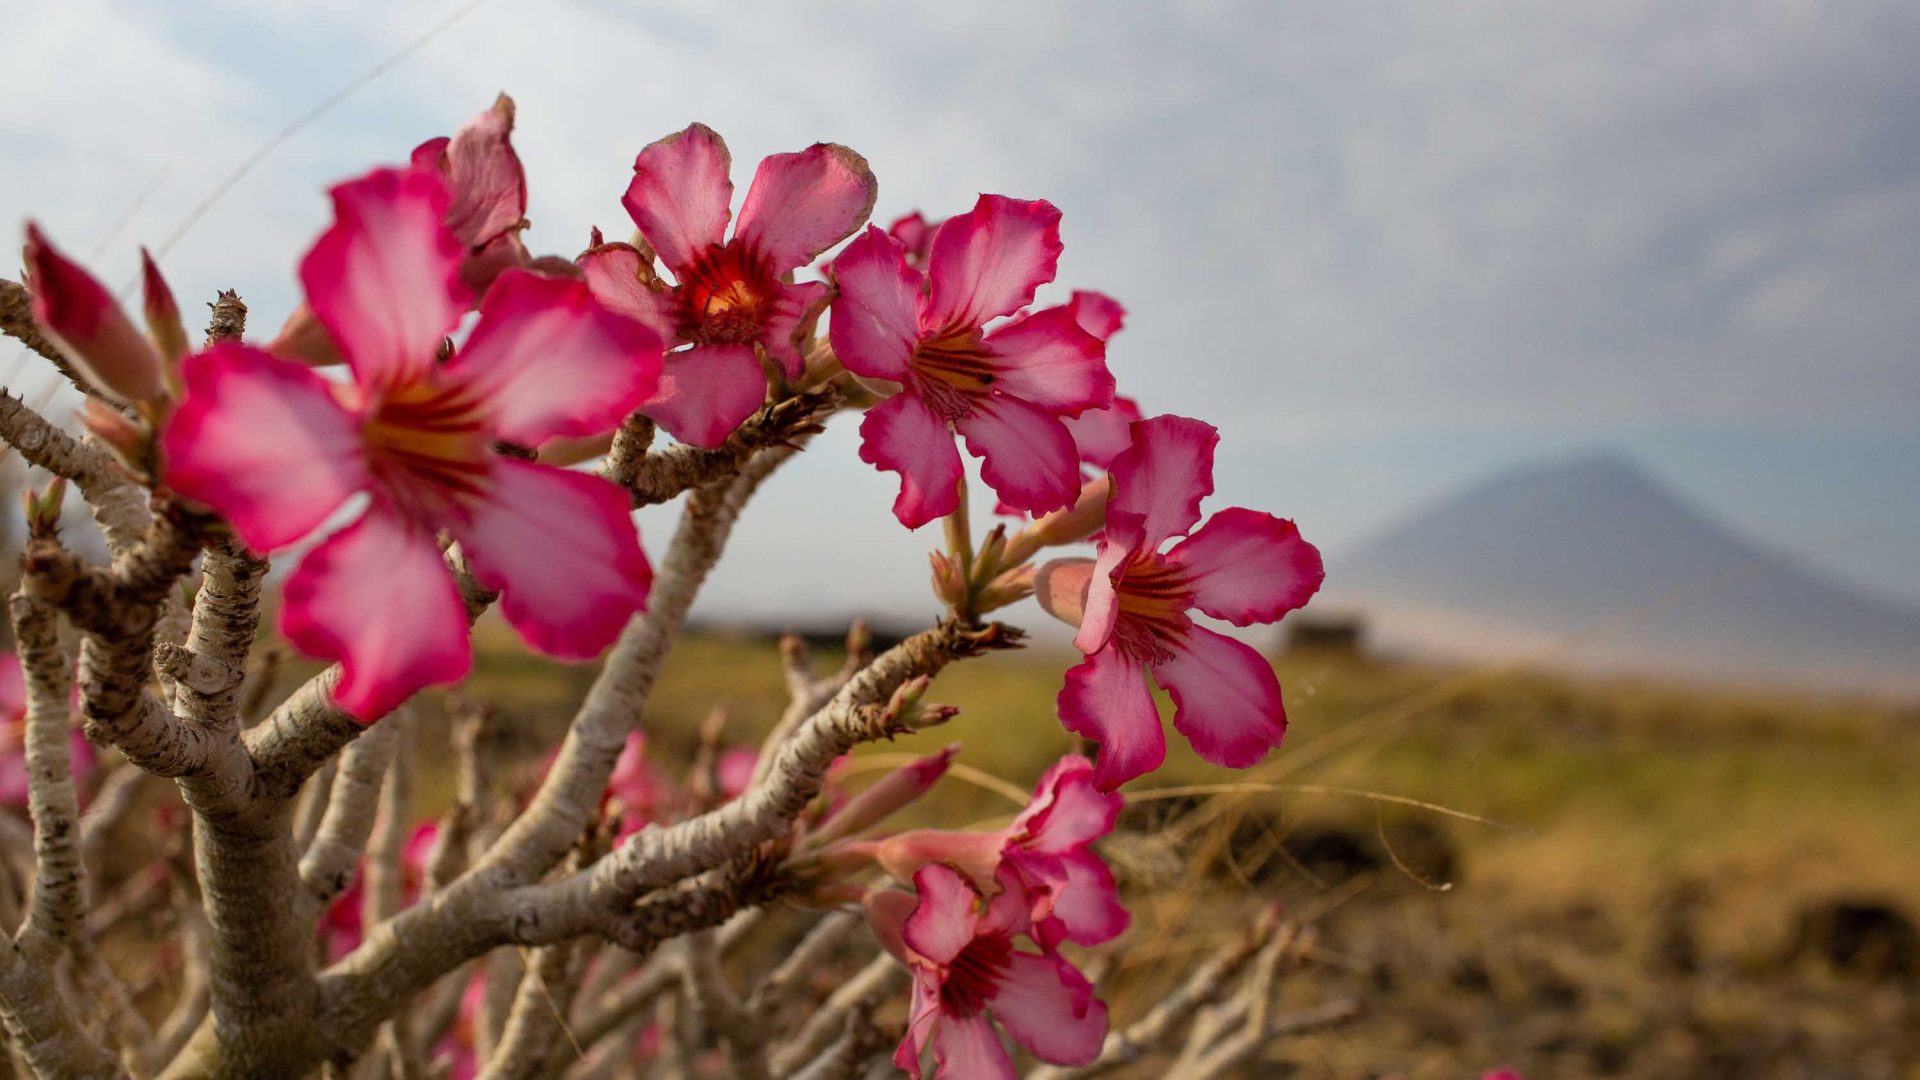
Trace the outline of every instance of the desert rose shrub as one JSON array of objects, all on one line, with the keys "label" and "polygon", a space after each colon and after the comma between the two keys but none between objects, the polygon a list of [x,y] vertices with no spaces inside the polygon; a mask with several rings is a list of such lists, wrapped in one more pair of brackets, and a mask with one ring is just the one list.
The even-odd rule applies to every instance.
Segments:
[{"label": "desert rose shrub", "polygon": [[[247,337],[242,299],[222,293],[198,348],[158,267],[143,260],[143,327],[36,226],[26,228],[26,282],[5,284],[5,330],[55,364],[86,396],[77,438],[11,397],[0,398],[0,438],[57,480],[27,495],[28,540],[10,613],[17,656],[0,663],[0,801],[6,805],[0,1009],[17,1061],[44,1077],[504,1076],[1092,1076],[1150,1058],[1185,1076],[1229,1075],[1281,1033],[1340,1021],[1350,1009],[1278,1014],[1271,990],[1291,934],[1271,911],[1140,1016],[1110,1015],[1100,977],[1125,969],[1130,914],[1101,846],[1123,811],[1121,786],[1161,767],[1167,747],[1153,686],[1171,695],[1173,726],[1206,763],[1246,769],[1283,743],[1282,688],[1258,651],[1203,622],[1267,625],[1308,602],[1323,578],[1319,556],[1289,520],[1237,506],[1205,512],[1220,434],[1201,419],[1157,414],[1118,392],[1105,358],[1126,313],[1097,291],[1036,308],[1062,253],[1058,207],[991,193],[947,216],[870,224],[879,187],[859,153],[825,142],[758,162],[737,205],[727,144],[698,122],[643,147],[621,200],[637,231],[570,256],[532,254],[523,242],[527,187],[506,97],[463,127],[331,187],[333,221],[297,262],[303,302],[273,338]],[[893,514],[907,530],[942,522],[927,628],[877,653],[856,625],[840,670],[816,674],[797,638],[782,645],[791,703],[757,746],[709,724],[690,768],[673,769],[650,748],[648,697],[691,606],[752,494],[841,414],[858,413],[861,460],[899,479]],[[871,779],[847,765],[857,745],[940,725],[956,712],[930,697],[942,668],[1022,644],[1022,630],[995,618],[1022,609],[1065,620],[1084,659],[1061,672],[1057,718],[1084,748],[1047,768],[1010,822],[968,826],[943,810],[941,781],[966,755],[959,744]],[[451,741],[430,746],[414,700],[473,671],[473,623],[494,607],[530,651],[600,667],[558,745],[518,762],[487,752],[492,709],[465,689],[447,696]],[[70,488],[91,507],[112,557],[96,565],[62,542],[58,521]],[[409,803],[423,762],[452,768],[456,797],[437,820],[414,821]],[[679,527],[648,559],[632,511],[681,499]],[[301,685],[275,690],[277,639],[325,667]],[[1005,520],[977,532],[967,496],[970,457]]]}]

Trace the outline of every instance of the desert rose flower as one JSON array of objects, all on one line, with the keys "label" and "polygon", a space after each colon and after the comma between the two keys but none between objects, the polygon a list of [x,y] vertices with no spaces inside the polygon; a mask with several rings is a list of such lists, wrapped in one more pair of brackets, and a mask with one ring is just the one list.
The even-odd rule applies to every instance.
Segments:
[{"label": "desert rose flower", "polygon": [[[1237,506],[1217,512],[1196,530],[1201,502],[1212,490],[1212,455],[1219,436],[1211,425],[1184,417],[1162,416],[1132,424],[1132,445],[1111,462],[1112,493],[1097,560],[1057,560],[1040,569],[1035,592],[1047,610],[1080,629],[1074,643],[1088,658],[1069,672],[1057,702],[1063,725],[1101,743],[1094,782],[1106,791],[1160,766],[1166,750],[1162,727],[1146,678],[1148,670],[1175,702],[1174,724],[1205,761],[1238,769],[1254,764],[1282,740],[1286,724],[1281,689],[1270,665],[1254,648],[1196,624],[1187,613],[1193,609],[1240,626],[1273,622],[1307,602],[1324,578],[1320,554],[1289,521]],[[1185,538],[1163,554],[1159,548],[1176,536]]]},{"label": "desert rose flower", "polygon": [[[281,630],[302,651],[342,663],[334,699],[348,714],[369,723],[424,686],[456,681],[472,664],[467,618],[435,536],[443,529],[459,541],[477,581],[503,594],[503,614],[532,647],[557,657],[589,658],[607,646],[644,601],[651,576],[623,492],[602,479],[496,454],[496,441],[523,445],[610,429],[655,389],[661,342],[644,327],[599,305],[581,282],[509,270],[489,290],[465,345],[442,364],[436,355],[469,306],[469,288],[460,280],[461,244],[445,226],[449,196],[441,179],[427,171],[382,169],[332,189],[337,219],[300,265],[308,302],[352,367],[351,383],[332,383],[308,368],[237,343],[221,343],[185,362],[186,397],[163,439],[169,481],[176,490],[219,511],[249,546],[264,553],[284,548],[315,530],[356,492],[370,496],[363,512],[308,553],[285,583]],[[550,539],[564,522],[569,557],[553,559]]]},{"label": "desert rose flower", "polygon": [[805,363],[798,346],[827,301],[828,287],[821,281],[790,283],[783,279],[852,233],[868,218],[878,189],[864,158],[846,147],[821,142],[801,152],[770,155],[760,163],[728,240],[726,234],[733,190],[728,149],[719,135],[698,122],[641,150],[623,204],[641,233],[675,280],[671,286],[654,276],[652,255],[629,244],[596,242],[577,262],[602,302],[651,326],[668,343],[688,346],[668,354],[658,394],[643,409],[678,440],[715,447],[762,404],[767,393],[761,351],[791,379],[800,378]]},{"label": "desert rose flower", "polygon": [[907,881],[923,866],[947,864],[965,873],[979,890],[991,891],[1003,865],[1014,875],[1031,902],[1029,916],[1034,940],[1051,951],[1063,941],[1092,946],[1115,938],[1128,926],[1129,914],[1121,907],[1112,873],[1090,845],[1111,831],[1125,802],[1118,794],[1100,791],[1092,784],[1093,764],[1082,756],[1065,756],[1043,775],[1029,804],[1006,829],[985,833],[915,830],[883,839],[870,846],[876,860],[896,879]]},{"label": "desert rose flower", "polygon": [[932,1043],[938,1076],[947,1080],[984,1080],[1017,1076],[991,1021],[996,1020],[1014,1040],[1045,1062],[1064,1065],[1086,1064],[1097,1057],[1107,1029],[1107,1012],[1084,975],[1062,957],[1016,949],[1014,939],[1026,933],[1030,902],[1016,878],[1002,873],[999,892],[988,902],[961,873],[945,865],[930,864],[913,876],[918,899],[893,889],[868,896],[869,921],[883,944],[910,969],[914,981],[907,1029],[893,1062],[918,1080],[925,1046]]},{"label": "desert rose flower", "polygon": [[1072,505],[1081,485],[1077,450],[1063,419],[1111,403],[1113,390],[1101,340],[1083,329],[1065,304],[986,328],[1031,302],[1039,286],[1053,279],[1060,250],[1059,213],[1051,204],[983,194],[972,211],[944,221],[933,238],[926,277],[909,267],[901,242],[870,226],[833,264],[839,289],[830,326],[830,339],[842,364],[856,376],[901,388],[868,412],[862,424],[862,459],[902,478],[894,514],[911,529],[957,510],[963,464],[954,443],[955,430],[982,464],[982,476],[1006,505],[1023,512],[1043,513]]}]

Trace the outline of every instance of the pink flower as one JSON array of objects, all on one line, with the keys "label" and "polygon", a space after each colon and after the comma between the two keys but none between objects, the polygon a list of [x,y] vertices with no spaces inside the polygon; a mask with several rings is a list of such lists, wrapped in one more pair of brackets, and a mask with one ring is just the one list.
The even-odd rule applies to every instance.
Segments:
[{"label": "pink flower", "polygon": [[982,476],[1006,504],[1024,512],[1042,513],[1072,505],[1080,486],[1077,451],[1062,418],[1111,403],[1114,383],[1104,364],[1104,342],[1080,327],[1068,306],[1047,308],[987,331],[987,324],[1022,309],[1054,275],[1060,250],[1059,213],[1051,204],[983,194],[973,210],[943,222],[932,242],[926,277],[909,267],[902,243],[870,226],[833,264],[839,288],[829,334],[841,363],[856,376],[901,388],[868,412],[862,426],[862,459],[902,477],[894,514],[911,529],[955,511],[963,470],[950,427],[983,462]]},{"label": "pink flower", "polygon": [[[121,403],[157,401],[168,396],[161,354],[121,308],[103,284],[52,246],[34,223],[27,224],[24,257],[32,291],[31,306],[34,319],[95,389]],[[171,294],[143,251],[143,278],[149,305],[172,304]],[[155,296],[156,285],[165,296]]]},{"label": "pink flower", "polygon": [[1120,905],[1114,878],[1091,844],[1111,831],[1125,802],[1119,795],[1098,791],[1092,783],[1094,765],[1082,756],[1065,756],[1042,777],[1028,806],[1007,828],[986,834],[919,829],[883,839],[872,846],[876,859],[894,878],[905,881],[926,864],[947,864],[965,873],[981,891],[991,891],[1003,865],[1009,869],[1031,902],[1029,913],[1034,941],[1051,951],[1063,941],[1092,946],[1112,939],[1125,930],[1130,916]]},{"label": "pink flower", "polygon": [[[1219,435],[1210,424],[1173,415],[1131,424],[1132,445],[1111,462],[1113,490],[1097,560],[1074,559],[1049,562],[1036,577],[1036,594],[1047,610],[1080,629],[1074,643],[1088,658],[1069,672],[1057,702],[1063,725],[1101,743],[1094,781],[1104,791],[1158,768],[1166,752],[1160,719],[1146,680],[1147,669],[1175,701],[1174,724],[1207,762],[1234,768],[1250,767],[1281,741],[1286,723],[1280,687],[1269,663],[1254,648],[1195,624],[1186,612],[1195,609],[1238,626],[1273,622],[1307,602],[1325,577],[1319,553],[1289,521],[1240,507],[1221,510],[1195,531],[1201,501],[1212,491],[1212,454]],[[1175,536],[1185,538],[1164,555],[1158,549]]]},{"label": "pink flower", "polygon": [[761,351],[792,380],[802,376],[804,362],[799,347],[828,299],[824,282],[790,283],[782,279],[855,231],[871,211],[878,187],[864,159],[846,147],[821,142],[801,152],[771,155],[760,163],[729,240],[725,237],[732,194],[729,152],[719,135],[698,122],[641,150],[623,203],[645,239],[676,280],[670,287],[653,274],[653,255],[628,244],[595,242],[577,262],[602,302],[653,327],[664,340],[690,347],[668,354],[659,392],[643,410],[680,441],[715,447],[762,404],[767,393]]},{"label": "pink flower", "polygon": [[[27,700],[23,668],[16,654],[0,652],[0,805],[21,809],[30,805],[29,771],[25,753],[25,723]],[[93,746],[76,724],[71,731],[69,743],[69,760],[71,772],[77,785],[85,785],[98,766]],[[86,802],[83,790],[82,803]]]},{"label": "pink flower", "polygon": [[1014,1040],[1045,1062],[1066,1065],[1086,1064],[1097,1057],[1107,1029],[1107,1010],[1086,978],[1071,963],[1056,955],[1016,949],[1015,938],[1027,932],[1028,900],[1017,880],[1003,872],[1000,893],[986,902],[962,874],[946,866],[932,863],[914,874],[918,900],[893,890],[869,895],[868,914],[877,936],[912,971],[913,987],[907,1032],[892,1060],[917,1080],[922,1076],[920,1060],[928,1043],[933,1045],[938,1077],[962,1080],[1016,1076],[1011,1059],[995,1032],[988,1013]]},{"label": "pink flower", "polygon": [[933,238],[941,222],[929,222],[918,210],[897,219],[888,226],[887,233],[903,246],[903,254],[909,265],[916,269],[924,270]]},{"label": "pink flower", "polygon": [[[442,363],[435,356],[470,304],[459,243],[445,226],[449,196],[440,178],[426,171],[382,169],[332,189],[337,219],[301,263],[308,301],[352,367],[352,383],[331,383],[305,367],[237,343],[223,343],[186,360],[186,397],[163,439],[169,479],[176,490],[221,512],[248,546],[265,553],[285,547],[315,530],[358,491],[371,496],[363,512],[308,553],[285,583],[281,630],[302,651],[342,663],[334,698],[343,710],[369,723],[424,686],[456,681],[467,673],[472,657],[466,615],[435,536],[443,529],[459,542],[479,583],[503,593],[504,616],[535,649],[564,658],[590,658],[609,644],[644,601],[651,576],[623,492],[600,478],[497,455],[495,441],[522,445],[609,429],[652,392],[658,379],[660,342],[647,328],[598,306],[583,283],[515,270],[502,274],[480,304],[480,318],[458,353]],[[565,529],[568,557],[552,558],[555,530]]]}]

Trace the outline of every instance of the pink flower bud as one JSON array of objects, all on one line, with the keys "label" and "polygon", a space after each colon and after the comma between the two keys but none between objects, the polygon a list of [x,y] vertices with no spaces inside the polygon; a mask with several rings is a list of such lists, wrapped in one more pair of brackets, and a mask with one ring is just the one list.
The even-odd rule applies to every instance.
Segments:
[{"label": "pink flower bud", "polygon": [[1053,560],[1041,566],[1034,583],[1035,595],[1042,608],[1054,617],[1071,626],[1080,627],[1084,616],[1088,593],[1094,567],[1093,561],[1085,558]]},{"label": "pink flower bud", "polygon": [[28,223],[25,256],[32,286],[32,309],[36,320],[95,389],[121,402],[161,400],[167,396],[160,358],[151,345],[121,310],[109,292],[97,280],[50,245],[36,225]]},{"label": "pink flower bud", "polygon": [[856,834],[880,822],[924,795],[942,777],[961,748],[959,743],[953,743],[936,753],[916,760],[891,772],[851,799],[807,841],[810,846],[824,845],[840,838]]},{"label": "pink flower bud", "polygon": [[192,350],[179,309],[170,288],[150,254],[142,247],[142,279],[145,316],[149,335],[164,362],[174,369]]},{"label": "pink flower bud", "polygon": [[151,434],[148,429],[135,423],[114,407],[96,399],[88,399],[80,410],[80,421],[85,428],[124,464],[131,468],[145,470],[151,456]]}]

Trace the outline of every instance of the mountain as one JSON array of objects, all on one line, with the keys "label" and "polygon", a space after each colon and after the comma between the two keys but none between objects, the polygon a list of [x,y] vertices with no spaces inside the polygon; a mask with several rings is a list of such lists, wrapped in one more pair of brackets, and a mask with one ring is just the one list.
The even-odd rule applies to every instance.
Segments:
[{"label": "mountain", "polygon": [[1322,612],[1344,609],[1364,612],[1372,638],[1389,649],[1463,658],[1536,656],[1542,664],[1808,684],[1893,693],[1920,693],[1920,612],[1827,579],[1790,557],[1754,543],[1691,507],[1672,490],[1630,462],[1612,457],[1589,457],[1520,470],[1493,478],[1348,550],[1328,553],[1329,591],[1314,605]]}]

